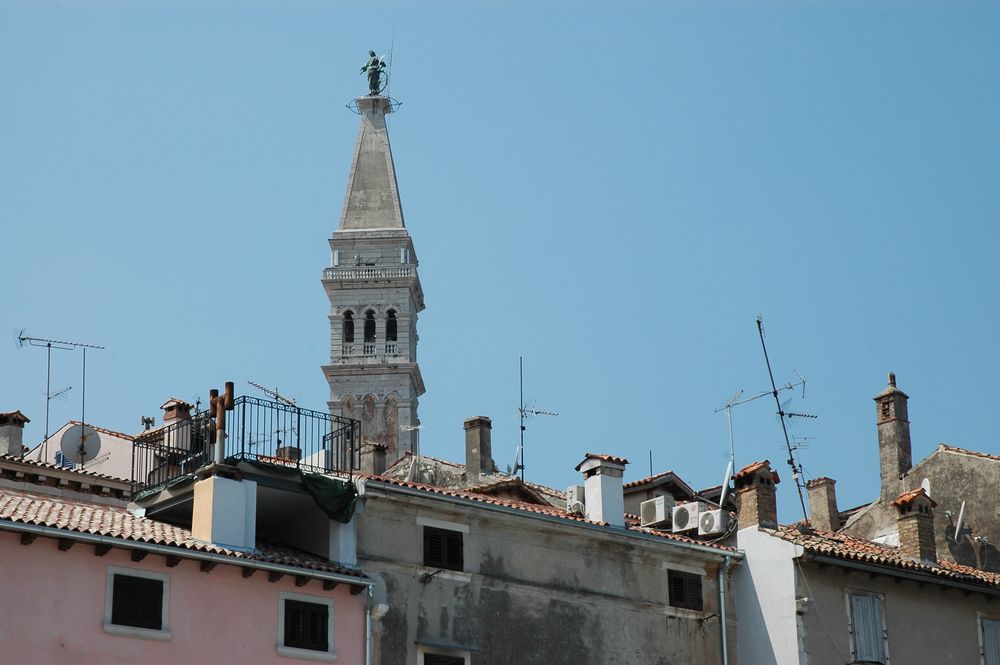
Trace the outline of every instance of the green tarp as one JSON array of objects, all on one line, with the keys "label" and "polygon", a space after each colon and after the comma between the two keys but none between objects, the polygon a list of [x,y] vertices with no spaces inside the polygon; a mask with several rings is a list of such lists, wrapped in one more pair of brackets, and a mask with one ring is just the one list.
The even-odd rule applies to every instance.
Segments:
[{"label": "green tarp", "polygon": [[241,463],[272,473],[298,477],[301,481],[303,486],[312,496],[325,513],[333,520],[346,524],[352,519],[357,501],[357,490],[353,483],[316,473],[305,473],[296,468],[253,460],[230,457],[224,462],[228,465],[237,466]]}]

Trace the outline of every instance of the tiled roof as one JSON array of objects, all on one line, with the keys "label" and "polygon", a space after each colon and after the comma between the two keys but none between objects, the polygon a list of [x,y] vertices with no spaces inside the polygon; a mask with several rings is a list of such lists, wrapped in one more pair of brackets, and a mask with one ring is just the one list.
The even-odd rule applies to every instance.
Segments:
[{"label": "tiled roof", "polygon": [[364,574],[357,570],[345,568],[320,557],[279,545],[258,543],[258,550],[252,553],[241,552],[195,540],[188,529],[141,517],[137,517],[124,508],[97,504],[7,488],[0,488],[0,523],[9,522],[38,525],[65,530],[68,538],[73,533],[85,533],[111,537],[127,542],[145,543],[175,547],[179,549],[220,554],[247,561],[278,564],[363,578]]},{"label": "tiled roof", "polygon": [[91,478],[114,481],[120,483],[131,484],[131,480],[79,469],[69,469],[65,467],[20,456],[8,455],[0,455],[0,461],[14,462],[20,465],[24,465],[40,469],[53,470]]},{"label": "tiled roof", "polygon": [[1000,461],[1000,456],[990,454],[976,451],[972,451],[942,443],[937,447],[942,451],[962,454],[969,455],[981,458]]},{"label": "tiled roof", "polygon": [[[592,521],[556,507],[509,500],[465,490],[439,487],[381,476],[361,474],[360,477],[383,483],[445,496],[461,498],[486,504],[499,506],[564,519],[568,521],[607,526],[607,522]],[[627,525],[627,530],[658,536],[668,540],[700,545],[726,551],[734,551],[733,548],[715,543],[706,542],[665,531],[632,525]]]},{"label": "tiled roof", "polygon": [[676,476],[672,470],[668,470],[663,472],[640,479],[624,483],[623,487],[627,489],[644,485],[655,481],[670,475]]},{"label": "tiled roof", "polygon": [[[763,468],[770,468],[769,460],[763,460],[751,464],[737,471],[733,477],[735,481],[748,476]],[[780,480],[777,471],[772,470],[773,479],[776,485]]]},{"label": "tiled roof", "polygon": [[926,493],[922,487],[911,490],[901,494],[890,504],[898,507],[909,503],[917,498],[922,496],[931,502],[932,506],[938,505]]},{"label": "tiled roof", "polygon": [[192,408],[194,405],[186,401],[179,398],[174,397],[170,397],[162,404],[160,408],[163,409],[171,404],[175,404]]},{"label": "tiled roof", "polygon": [[98,432],[106,434],[131,441],[133,441],[135,437],[134,435],[127,434],[91,424],[75,420],[70,420],[67,424],[74,425],[82,425],[84,424]]},{"label": "tiled roof", "polygon": [[587,452],[584,459],[596,459],[609,462],[616,464],[625,465],[629,464],[629,460],[625,458],[608,454],[602,454]]},{"label": "tiled roof", "polygon": [[21,424],[30,422],[30,419],[18,410],[0,413],[0,424],[5,424],[9,421],[19,423]]},{"label": "tiled roof", "polygon": [[807,552],[883,566],[896,569],[923,573],[951,580],[996,587],[1000,587],[1000,574],[984,571],[943,560],[939,561],[937,566],[932,566],[902,556],[897,548],[849,536],[842,533],[834,533],[815,530],[804,532],[794,526],[784,526],[777,529],[764,530],[783,539],[801,546]]}]

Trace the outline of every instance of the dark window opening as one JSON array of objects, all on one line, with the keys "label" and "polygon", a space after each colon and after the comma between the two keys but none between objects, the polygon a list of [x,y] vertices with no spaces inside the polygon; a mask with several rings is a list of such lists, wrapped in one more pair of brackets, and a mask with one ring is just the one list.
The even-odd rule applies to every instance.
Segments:
[{"label": "dark window opening", "polygon": [[116,574],[113,583],[112,611],[111,624],[158,630],[162,629],[163,580],[159,580]]},{"label": "dark window opening", "polygon": [[461,571],[464,567],[463,536],[462,532],[424,526],[424,565],[435,568]]},{"label": "dark window opening", "polygon": [[329,643],[328,634],[329,606],[325,604],[312,603],[293,600],[285,600],[284,617],[284,646],[319,651],[328,651]]},{"label": "dark window opening", "polygon": [[464,665],[465,661],[463,657],[457,656],[450,656],[438,654],[431,654],[424,654],[423,665]]},{"label": "dark window opening", "polygon": [[354,343],[354,321],[352,312],[349,311],[344,313],[343,318],[343,343]]},{"label": "dark window opening", "polygon": [[702,590],[702,580],[700,575],[673,570],[668,570],[669,606],[701,611],[703,607]]},{"label": "dark window opening", "polygon": [[386,325],[386,341],[393,342],[397,341],[397,322],[395,310],[389,310],[387,314]]},{"label": "dark window opening", "polygon": [[376,327],[374,313],[370,310],[366,313],[364,325],[364,339],[365,343],[374,343],[376,336]]},{"label": "dark window opening", "polygon": [[891,417],[891,408],[890,403],[886,401],[881,404],[881,415],[883,419],[887,419]]}]

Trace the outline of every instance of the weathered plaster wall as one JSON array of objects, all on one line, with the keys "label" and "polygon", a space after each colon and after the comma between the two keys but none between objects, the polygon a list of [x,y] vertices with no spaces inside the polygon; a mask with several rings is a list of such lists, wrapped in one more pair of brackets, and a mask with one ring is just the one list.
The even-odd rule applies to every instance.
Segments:
[{"label": "weathered plaster wall", "polygon": [[[383,605],[374,624],[378,665],[416,665],[418,644],[451,645],[471,652],[474,665],[510,663],[572,663],[636,665],[721,664],[717,571],[721,558],[694,554],[668,544],[638,540],[609,528],[599,531],[473,507],[456,505],[432,499],[369,490],[363,512],[358,517],[359,564],[377,580],[376,603]],[[420,574],[436,572],[422,565],[422,528],[418,520],[443,520],[468,529],[464,536],[465,572],[441,572],[422,583]],[[704,612],[668,607],[667,568],[703,574]],[[730,602],[731,631],[735,632]]]},{"label": "weathered plaster wall", "polygon": [[[993,571],[1000,571],[1000,503],[995,500],[996,489],[1000,484],[1000,460],[946,451],[939,448],[913,468],[901,481],[904,490],[917,489],[925,477],[930,481],[931,496],[937,504],[934,523],[938,557]],[[852,518],[843,530],[848,534],[864,538],[873,539],[897,532],[895,508],[888,503],[875,502]],[[972,529],[971,536],[964,536],[957,542],[952,538],[962,501],[966,502],[964,524]],[[971,540],[976,536],[986,536],[987,542]],[[952,516],[944,515],[949,510]]]},{"label": "weathered plaster wall", "polygon": [[[259,572],[245,580],[239,567],[219,565],[206,575],[195,561],[185,560],[169,569],[163,556],[151,554],[141,562],[132,562],[127,551],[114,548],[104,557],[96,557],[92,545],[77,544],[65,552],[58,551],[57,540],[39,537],[31,546],[20,545],[19,534],[0,530],[0,558],[5,573],[0,578],[0,596],[5,602],[4,618],[0,623],[0,663],[73,663],[77,665],[105,665],[109,663],[141,663],[145,665],[176,665],[180,663],[237,663],[241,665],[308,662],[276,655],[279,592],[287,591],[334,599],[335,632],[334,641],[338,664],[363,665],[365,642],[365,594],[351,595],[345,584],[325,592],[317,580],[298,588],[288,575],[275,583],[268,582],[267,573]],[[107,568],[111,566],[169,574],[169,625],[173,638],[163,642],[108,634],[103,631]]]},{"label": "weathered plaster wall", "polygon": [[734,575],[733,588],[739,625],[739,660],[746,665],[797,665],[799,661],[798,631],[796,617],[796,585],[793,558],[802,552],[800,547],[759,530],[755,526],[740,530],[737,534],[738,547],[744,551],[745,559]]},{"label": "weathered plaster wall", "polygon": [[888,641],[888,657],[892,664],[976,665],[980,662],[979,613],[995,618],[1000,614],[1000,601],[991,601],[977,593],[967,595],[963,591],[909,581],[897,582],[895,578],[831,566],[822,568],[814,563],[804,562],[799,568],[798,579],[799,596],[809,599],[801,604],[801,618],[808,665],[841,665],[852,662],[849,639],[847,589],[884,594],[884,608]]}]

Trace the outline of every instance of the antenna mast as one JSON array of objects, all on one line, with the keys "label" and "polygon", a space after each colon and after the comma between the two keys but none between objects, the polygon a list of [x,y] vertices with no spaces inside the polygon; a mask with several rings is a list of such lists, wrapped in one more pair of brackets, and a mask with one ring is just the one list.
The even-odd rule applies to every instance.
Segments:
[{"label": "antenna mast", "polygon": [[[718,413],[726,410],[728,422],[730,463],[735,465],[734,439],[734,435],[732,413],[732,408],[758,399],[770,395],[772,391],[763,391],[747,398],[741,399],[744,391],[741,389],[735,394],[725,403],[713,412]],[[779,392],[787,390],[792,390],[800,386],[802,387],[804,397],[806,380],[799,375],[799,381],[792,383],[788,383],[777,389]],[[815,417],[802,414],[795,414],[807,417]]]},{"label": "antenna mast", "polygon": [[42,448],[42,461],[47,461],[47,447],[49,435],[49,403],[55,396],[51,391],[51,350],[74,350],[78,348],[83,349],[83,358],[81,412],[81,422],[85,424],[86,367],[86,349],[104,350],[104,346],[95,345],[76,342],[33,337],[25,335],[25,330],[21,330],[16,341],[21,348],[26,341],[30,346],[47,348],[47,371],[45,431]]},{"label": "antenna mast", "polygon": [[778,410],[777,414],[780,419],[788,456],[787,462],[791,468],[793,480],[795,483],[804,519],[808,519],[803,492],[802,469],[794,454],[794,450],[787,430],[786,417],[798,416],[803,417],[814,417],[807,414],[791,414],[785,412],[778,397],[778,389],[775,384],[773,374],[766,347],[762,322],[762,318],[758,315],[756,322],[772,388],[772,393]]},{"label": "antenna mast", "polygon": [[523,389],[523,356],[519,356],[519,384],[520,396],[519,417],[520,427],[519,427],[520,439],[517,454],[515,455],[514,476],[520,471],[522,483],[524,480],[524,433],[526,429],[525,421],[527,417],[543,415],[548,416],[558,416],[558,413],[535,408],[534,401],[529,409],[524,400]]}]

